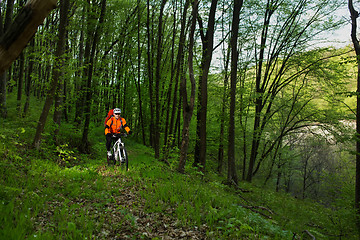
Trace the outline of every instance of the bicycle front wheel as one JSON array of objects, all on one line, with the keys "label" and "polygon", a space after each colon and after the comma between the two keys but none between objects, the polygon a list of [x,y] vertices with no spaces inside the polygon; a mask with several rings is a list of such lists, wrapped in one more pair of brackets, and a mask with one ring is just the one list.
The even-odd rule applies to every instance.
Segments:
[{"label": "bicycle front wheel", "polygon": [[123,148],[121,152],[121,156],[123,160],[123,165],[124,163],[127,171],[128,169],[128,156],[127,152],[125,148]]}]

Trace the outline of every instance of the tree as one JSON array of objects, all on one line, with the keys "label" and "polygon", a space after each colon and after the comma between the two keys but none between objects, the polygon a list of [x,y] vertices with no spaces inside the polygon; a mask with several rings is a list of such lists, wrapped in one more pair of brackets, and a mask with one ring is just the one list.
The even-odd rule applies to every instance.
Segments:
[{"label": "tree", "polygon": [[158,26],[157,45],[156,65],[155,76],[155,115],[154,138],[155,158],[159,159],[160,153],[160,134],[161,130],[160,123],[160,115],[161,111],[160,102],[160,92],[161,76],[160,72],[162,64],[161,64],[163,49],[163,22],[164,8],[167,0],[162,0],[161,2],[159,18]]},{"label": "tree", "polygon": [[[4,72],[0,74],[0,117],[6,118],[7,116],[6,97],[6,71],[4,71]],[[13,13],[14,1],[15,0],[9,0],[7,1],[6,10],[5,21],[3,25],[2,20],[1,8],[0,11],[0,36],[3,36],[4,33],[8,28],[11,22]],[[0,5],[1,7],[1,2]]]},{"label": "tree", "polygon": [[0,74],[2,74],[20,54],[30,40],[34,35],[36,31],[38,26],[42,23],[45,18],[56,6],[58,0],[29,0],[26,5],[22,8],[17,16],[11,24],[0,40]]},{"label": "tree", "polygon": [[[202,52],[200,68],[200,72],[198,90],[198,97],[197,122],[197,128],[196,132],[197,136],[195,149],[195,153],[194,166],[201,166],[202,171],[206,170],[205,169],[206,155],[206,150],[207,144],[206,140],[207,132],[206,134],[207,129],[206,125],[207,119],[207,103],[208,99],[207,88],[208,78],[211,61],[213,52],[215,25],[215,21],[216,11],[218,0],[212,0],[209,14],[207,28],[204,27],[201,17],[198,18],[199,25],[202,44]],[[206,29],[206,33],[204,33],[204,29]]]},{"label": "tree", "polygon": [[[152,53],[153,45],[152,40],[153,42],[153,36],[151,35],[152,31],[150,24],[150,17],[151,19],[150,12],[151,14],[150,8],[151,10],[150,2],[151,1],[147,0],[147,19],[146,23],[147,45],[147,72],[149,96],[150,118],[149,120],[151,128],[154,124],[154,107],[153,90],[154,92],[153,85],[153,58]],[[150,130],[149,139],[149,141],[152,147],[155,147],[155,138],[154,134],[152,130]]]},{"label": "tree", "polygon": [[351,28],[351,37],[354,47],[356,55],[357,69],[357,86],[356,95],[357,99],[356,116],[356,173],[355,194],[355,208],[357,212],[357,227],[360,232],[360,44],[357,38],[357,18],[359,17],[359,13],[354,8],[352,0],[348,0],[348,7],[350,12],[351,22],[352,27]]},{"label": "tree", "polygon": [[237,186],[238,180],[236,172],[235,155],[235,103],[236,87],[237,77],[238,55],[237,42],[238,36],[240,11],[242,7],[243,1],[241,0],[234,0],[234,6],[232,24],[230,45],[231,49],[231,72],[230,95],[229,128],[229,133],[228,137],[229,141],[228,154],[228,175],[227,179],[230,184],[234,182]]},{"label": "tree", "polygon": [[[321,26],[325,23],[321,17],[336,9],[336,5],[331,5],[331,1],[319,1],[311,3],[305,0],[300,0],[295,2],[289,1],[277,1],[267,0],[263,21],[261,28],[260,43],[256,48],[255,88],[253,98],[255,105],[255,109],[253,119],[250,156],[246,180],[250,181],[259,168],[260,164],[264,159],[260,151],[269,153],[270,148],[274,147],[272,143],[268,149],[263,148],[264,139],[265,133],[269,123],[277,114],[281,108],[276,108],[274,104],[282,91],[288,87],[297,79],[308,74],[312,71],[316,71],[316,67],[322,62],[318,59],[307,66],[295,66],[302,63],[301,52],[305,52],[306,48],[314,36],[325,30],[333,28],[337,23]],[[304,12],[310,12],[313,13],[306,18],[301,17]],[[294,73],[289,69],[294,69]],[[314,32],[317,28],[318,32]]]},{"label": "tree", "polygon": [[[191,83],[191,91],[190,102],[188,102],[186,83],[186,77],[184,73],[181,74],[181,82],[180,93],[182,97],[183,109],[183,122],[182,137],[180,149],[180,154],[178,170],[179,172],[184,173],[185,166],[189,141],[189,131],[190,123],[193,113],[195,98],[195,80],[193,66],[193,58],[194,38],[194,34],[196,26],[196,21],[198,10],[198,6],[199,2],[196,0],[191,4],[193,5],[192,14],[192,20],[189,38],[189,51],[188,60],[189,76]],[[190,0],[187,0],[185,4],[182,20],[181,26],[181,30],[180,41],[181,47],[179,47],[180,61],[180,69],[182,69],[183,55],[184,55],[183,48],[185,44],[185,38],[186,16],[187,10]]]},{"label": "tree", "polygon": [[60,12],[59,35],[55,55],[58,61],[54,68],[53,67],[52,78],[50,88],[47,94],[43,109],[39,120],[33,142],[33,147],[39,148],[41,141],[41,136],[43,132],[46,122],[48,114],[52,104],[59,80],[62,69],[63,63],[63,56],[65,48],[66,27],[68,22],[69,0],[63,0],[60,4]]},{"label": "tree", "polygon": [[102,25],[104,21],[106,6],[106,0],[101,0],[101,11],[97,26],[94,33],[92,33],[91,28],[90,21],[93,20],[89,17],[88,22],[89,20],[88,27],[88,31],[85,50],[85,61],[84,78],[86,82],[85,107],[84,105],[85,116],[85,120],[82,137],[82,143],[80,147],[82,152],[89,152],[89,144],[88,137],[90,120],[91,112],[92,88],[92,79],[93,73],[96,48],[102,32]]},{"label": "tree", "polygon": [[143,115],[143,104],[141,90],[141,41],[140,37],[141,21],[141,8],[142,10],[140,3],[142,2],[139,0],[137,0],[137,22],[138,20],[137,26],[138,24],[137,33],[137,48],[138,52],[137,59],[137,86],[136,84],[138,94],[139,102],[139,118],[142,134],[142,141],[145,146],[146,144],[145,124],[145,123]]},{"label": "tree", "polygon": [[31,75],[34,69],[34,58],[33,54],[34,48],[34,42],[35,44],[34,37],[30,42],[30,47],[31,45],[29,57],[28,71],[26,81],[25,91],[26,97],[26,101],[24,105],[23,115],[24,114],[25,116],[28,112],[30,103],[30,93],[32,76]]}]

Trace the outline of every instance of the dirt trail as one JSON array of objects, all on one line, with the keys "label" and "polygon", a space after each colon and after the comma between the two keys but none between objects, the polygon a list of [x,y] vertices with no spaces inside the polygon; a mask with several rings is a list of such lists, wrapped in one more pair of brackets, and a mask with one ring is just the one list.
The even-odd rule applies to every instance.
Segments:
[{"label": "dirt trail", "polygon": [[[196,228],[192,229],[184,227],[180,227],[178,220],[174,217],[175,213],[175,209],[169,209],[164,213],[149,213],[145,211],[145,200],[140,197],[140,193],[143,189],[139,186],[133,185],[129,188],[129,180],[121,176],[123,178],[121,182],[126,183],[122,186],[119,186],[119,194],[113,194],[113,199],[114,201],[107,205],[108,211],[114,214],[107,214],[106,221],[113,223],[110,225],[105,225],[105,229],[100,233],[99,238],[105,237],[109,239],[132,239],[136,238],[151,239],[155,238],[162,239],[206,239],[206,227]],[[120,228],[112,227],[122,223]],[[115,176],[108,176],[111,177],[119,177],[119,175]],[[102,234],[107,234],[107,236],[102,236]]]}]

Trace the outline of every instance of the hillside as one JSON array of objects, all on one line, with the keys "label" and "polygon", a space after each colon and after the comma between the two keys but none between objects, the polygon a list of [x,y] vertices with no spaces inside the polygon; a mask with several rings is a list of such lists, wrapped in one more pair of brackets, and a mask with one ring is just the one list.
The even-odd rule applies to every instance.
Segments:
[{"label": "hillside", "polygon": [[16,117],[16,110],[9,112],[9,118],[1,121],[0,135],[1,181],[0,239],[314,239],[357,239],[351,209],[328,209],[319,204],[309,201],[298,200],[285,193],[277,193],[243,182],[236,188],[222,184],[225,178],[209,171],[204,174],[187,165],[186,174],[180,174],[175,171],[178,159],[175,153],[169,161],[170,165],[155,160],[153,151],[129,138],[125,140],[130,160],[130,168],[127,172],[120,166],[109,167],[105,164],[103,127],[93,126],[90,134],[92,154],[80,154],[76,149],[79,138],[76,127],[64,123],[61,127],[61,136],[57,147],[51,136],[51,126],[47,131],[40,150],[30,148],[36,124],[36,112],[32,115],[22,118]]}]

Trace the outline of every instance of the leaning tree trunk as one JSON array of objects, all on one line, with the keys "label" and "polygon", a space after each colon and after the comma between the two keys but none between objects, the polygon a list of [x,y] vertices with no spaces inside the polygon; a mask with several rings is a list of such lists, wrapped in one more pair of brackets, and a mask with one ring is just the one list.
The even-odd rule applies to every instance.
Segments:
[{"label": "leaning tree trunk", "polygon": [[11,25],[0,39],[0,74],[2,74],[20,54],[27,44],[31,39],[34,35],[37,30],[37,27],[42,23],[45,18],[56,6],[58,0],[29,0],[25,6],[21,9],[18,15],[14,20]]},{"label": "leaning tree trunk", "polygon": [[352,0],[349,0],[348,5],[351,16],[352,27],[351,30],[351,37],[354,47],[356,55],[357,65],[357,89],[356,94],[357,98],[356,121],[356,173],[355,194],[355,206],[357,213],[357,226],[360,233],[360,44],[357,38],[357,18],[359,17],[359,13],[354,9]]}]

